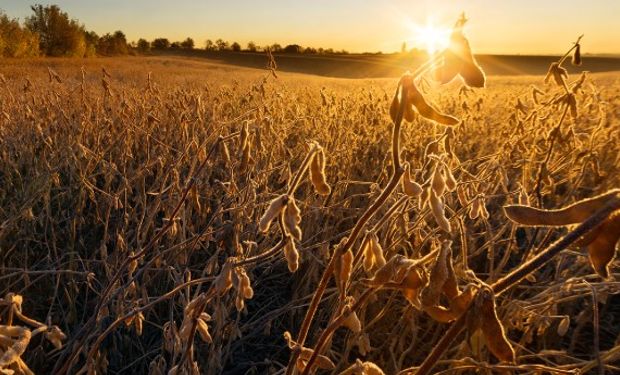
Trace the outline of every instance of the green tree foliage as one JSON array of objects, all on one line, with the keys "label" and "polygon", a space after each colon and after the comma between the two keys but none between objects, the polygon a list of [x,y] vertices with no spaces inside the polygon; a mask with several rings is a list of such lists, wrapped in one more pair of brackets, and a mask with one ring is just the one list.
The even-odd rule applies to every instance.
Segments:
[{"label": "green tree foliage", "polygon": [[44,6],[39,4],[30,7],[34,14],[26,19],[25,24],[27,29],[39,35],[39,47],[43,54],[50,56],[66,56],[81,57],[86,54],[87,47],[84,26],[79,24],[78,21],[70,19],[67,13],[62,11],[57,5],[52,5]]},{"label": "green tree foliage", "polygon": [[0,57],[24,57],[37,56],[39,53],[39,40],[38,35],[25,28],[21,27],[18,21],[14,19],[11,19],[5,14],[0,11]]}]

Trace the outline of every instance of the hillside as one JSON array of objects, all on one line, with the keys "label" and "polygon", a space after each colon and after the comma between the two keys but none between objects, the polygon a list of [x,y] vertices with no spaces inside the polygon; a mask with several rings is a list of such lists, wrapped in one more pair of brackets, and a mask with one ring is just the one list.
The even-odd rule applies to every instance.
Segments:
[{"label": "hillside", "polygon": [[[293,72],[332,77],[351,78],[391,78],[400,76],[405,70],[413,70],[424,62],[425,57],[397,54],[383,54],[315,55],[275,54],[279,71]],[[557,60],[557,56],[528,56],[506,55],[478,55],[477,60],[488,75],[535,75],[544,74],[552,62]],[[236,52],[213,52],[201,50],[185,51],[181,50],[157,51],[154,55],[173,56],[180,56],[205,59],[212,61],[233,65],[258,68],[265,68],[267,59],[264,53]],[[592,72],[620,71],[620,57],[584,56],[582,67],[567,67],[570,73],[586,70]]]}]

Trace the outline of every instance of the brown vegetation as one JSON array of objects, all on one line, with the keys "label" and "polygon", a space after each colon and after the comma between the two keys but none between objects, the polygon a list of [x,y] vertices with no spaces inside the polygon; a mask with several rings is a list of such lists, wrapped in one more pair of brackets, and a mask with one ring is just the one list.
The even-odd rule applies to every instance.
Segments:
[{"label": "brown vegetation", "polygon": [[[540,78],[485,78],[472,56],[467,67],[445,66],[461,75],[473,74],[470,88],[457,78],[442,86],[432,79],[432,67],[455,63],[443,54],[399,80],[339,80],[237,68],[181,59],[150,58],[10,61],[0,69],[0,278],[4,281],[0,293],[0,367],[27,374],[19,361],[40,373],[228,373],[341,372],[345,374],[506,372],[567,374],[595,369],[615,371],[620,355],[617,268],[608,244],[616,242],[620,151],[618,74],[567,76],[554,67],[548,85]],[[453,39],[463,45],[461,33]]]}]

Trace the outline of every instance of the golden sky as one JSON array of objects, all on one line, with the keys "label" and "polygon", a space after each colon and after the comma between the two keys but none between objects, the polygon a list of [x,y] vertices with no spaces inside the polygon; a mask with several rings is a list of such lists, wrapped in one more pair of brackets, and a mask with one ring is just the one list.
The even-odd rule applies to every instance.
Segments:
[{"label": "golden sky", "polygon": [[[245,46],[249,40],[261,45],[279,43],[283,45],[295,43],[305,46],[345,49],[352,52],[398,51],[405,40],[409,47],[420,47],[412,32],[412,24],[424,25],[430,20],[437,26],[450,27],[461,12],[465,11],[470,21],[465,30],[476,53],[511,54],[556,54],[564,52],[580,34],[585,34],[582,44],[582,53],[607,54],[620,54],[620,29],[618,19],[620,12],[620,0],[411,0],[266,0],[262,1],[238,0],[169,1],[159,0],[54,0],[62,9],[99,34],[121,29],[130,39],[166,37],[173,41],[193,37],[197,47],[203,47],[206,40],[219,38]],[[22,19],[30,14],[29,2],[22,0],[1,0],[0,7],[10,16]]]}]

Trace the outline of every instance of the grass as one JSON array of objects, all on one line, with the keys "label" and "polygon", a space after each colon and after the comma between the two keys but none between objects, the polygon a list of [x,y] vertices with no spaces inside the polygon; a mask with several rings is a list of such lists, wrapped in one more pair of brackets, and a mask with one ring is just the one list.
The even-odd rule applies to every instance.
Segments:
[{"label": "grass", "polygon": [[[591,268],[587,252],[571,243],[610,213],[598,212],[578,229],[530,227],[508,219],[502,207],[521,203],[545,209],[558,208],[619,187],[620,74],[591,73],[576,96],[577,112],[574,117],[560,97],[564,88],[543,82],[543,76],[489,76],[486,89],[465,88],[459,80],[440,86],[425,74],[417,84],[423,96],[442,112],[462,120],[451,128],[414,114],[413,121],[404,120],[405,100],[390,119],[390,106],[399,82],[393,79],[343,79],[250,69],[174,56],[78,60],[44,59],[3,61],[0,94],[0,263],[1,324],[48,334],[54,325],[67,336],[60,348],[34,334],[20,359],[37,373],[74,373],[83,368],[96,372],[165,373],[175,366],[204,373],[283,373],[291,353],[335,373],[377,366],[387,373],[414,371],[435,354],[432,370],[463,374],[473,370],[522,373],[617,370],[619,325],[617,263],[611,262],[610,279],[603,279]],[[494,290],[497,319],[515,353],[516,363],[500,362],[479,329],[460,334],[470,305],[485,302],[472,294],[466,309],[450,317],[451,325],[430,317],[441,307],[454,313],[453,300],[446,295],[446,277],[454,277],[457,295],[488,284]],[[435,200],[429,205],[417,194],[406,195],[400,185],[407,164],[412,178]],[[269,229],[259,223],[270,202],[283,196]],[[330,191],[321,186],[318,154],[324,154],[324,178]],[[414,276],[427,277],[436,290],[430,294],[424,282],[415,283]],[[452,249],[448,259],[435,256],[447,245]],[[8,292],[24,296],[19,309]],[[450,174],[456,186],[438,187]],[[12,343],[23,337],[0,330]],[[299,221],[289,203],[294,201],[301,212]],[[382,265],[388,281],[378,282]],[[368,239],[374,249],[360,251]],[[444,262],[447,276],[438,276]],[[569,87],[580,77],[571,74]],[[402,276],[412,276],[406,288]],[[443,212],[449,227],[440,224]]]}]

